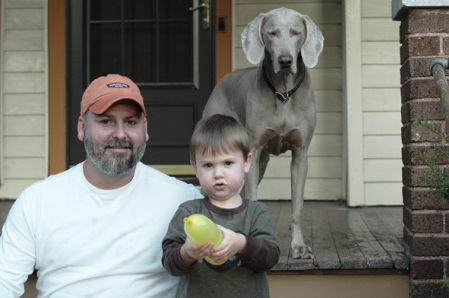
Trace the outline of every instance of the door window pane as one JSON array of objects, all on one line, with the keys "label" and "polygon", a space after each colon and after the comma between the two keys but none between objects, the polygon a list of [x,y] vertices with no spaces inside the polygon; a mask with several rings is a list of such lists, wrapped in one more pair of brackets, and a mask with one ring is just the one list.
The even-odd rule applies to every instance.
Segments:
[{"label": "door window pane", "polygon": [[189,7],[191,7],[193,1],[159,1],[159,17],[162,19],[190,19],[192,14],[189,10]]},{"label": "door window pane", "polygon": [[182,23],[176,23],[165,23],[160,25],[160,39],[159,43],[161,48],[159,61],[160,77],[160,81],[185,82],[192,81],[193,51],[192,47],[190,43],[193,38],[188,24]]},{"label": "door window pane", "polygon": [[120,38],[120,24],[105,24],[95,24],[91,25],[90,44],[91,44],[89,53],[90,69],[90,81],[100,76],[112,73],[121,73],[121,55],[115,54],[120,52],[121,43]]},{"label": "door window pane", "polygon": [[125,41],[125,52],[124,61],[125,73],[132,77],[135,82],[158,82],[158,70],[157,72],[158,64],[157,54],[156,23],[132,23],[126,25],[124,43]]},{"label": "door window pane", "polygon": [[157,7],[158,1],[150,0],[125,0],[124,3],[124,18],[129,20],[150,19],[155,19],[157,16],[156,11],[157,13]]},{"label": "door window pane", "polygon": [[118,73],[128,76],[137,83],[143,83],[152,88],[169,85],[175,87],[176,83],[193,84],[193,23],[192,19],[193,13],[189,11],[190,1],[142,0],[89,0],[89,13],[87,50],[88,54],[88,76],[91,81],[100,75],[111,73]]},{"label": "door window pane", "polygon": [[[90,10],[91,20],[119,20],[121,17],[121,0],[91,0],[90,3]],[[107,7],[107,9],[104,8]]]}]

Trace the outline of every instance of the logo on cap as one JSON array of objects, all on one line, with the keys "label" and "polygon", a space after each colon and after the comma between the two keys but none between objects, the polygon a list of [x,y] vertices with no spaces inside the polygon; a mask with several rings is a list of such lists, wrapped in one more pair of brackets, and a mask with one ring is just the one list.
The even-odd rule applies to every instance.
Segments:
[{"label": "logo on cap", "polygon": [[124,83],[118,82],[114,83],[111,83],[107,84],[107,87],[110,88],[130,88],[130,86]]}]

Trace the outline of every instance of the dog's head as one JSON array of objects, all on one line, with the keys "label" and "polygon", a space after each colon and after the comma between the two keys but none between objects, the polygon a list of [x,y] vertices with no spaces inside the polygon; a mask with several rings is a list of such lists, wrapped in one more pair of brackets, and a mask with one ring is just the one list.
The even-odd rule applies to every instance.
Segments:
[{"label": "dog's head", "polygon": [[300,53],[306,67],[311,68],[317,64],[319,56],[323,49],[323,43],[324,39],[321,32],[314,22],[307,15],[303,15],[296,11],[282,7],[260,14],[246,26],[241,36],[243,50],[249,62],[253,64],[258,64],[263,57],[266,50],[269,53],[272,60],[274,72],[287,71],[293,74],[297,73],[297,59]]}]

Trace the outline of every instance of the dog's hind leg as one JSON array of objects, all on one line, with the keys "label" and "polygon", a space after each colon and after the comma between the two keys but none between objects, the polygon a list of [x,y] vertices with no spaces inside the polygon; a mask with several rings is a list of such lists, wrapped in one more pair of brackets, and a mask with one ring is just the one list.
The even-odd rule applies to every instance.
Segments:
[{"label": "dog's hind leg", "polygon": [[259,176],[258,183],[260,183],[265,173],[268,163],[270,159],[270,154],[268,151],[262,150],[260,157],[259,164]]},{"label": "dog's hind leg", "polygon": [[[258,169],[259,176],[256,185],[256,194],[258,186],[264,175],[270,156],[269,152],[265,151],[262,151],[260,155],[258,164],[259,170]],[[244,198],[246,198],[250,200],[257,200],[257,195],[252,195],[254,194],[254,190],[249,191],[251,192],[246,192],[246,187],[243,187],[240,194]],[[247,174],[245,178],[245,185],[251,186],[249,185],[257,180],[252,178],[247,176],[252,175],[256,172],[252,172]],[[257,156],[255,157],[256,154],[253,155],[252,163],[251,167],[256,167],[256,160]],[[248,187],[249,190],[252,187]],[[252,169],[256,171],[258,170]],[[248,194],[250,195],[245,195]]]}]

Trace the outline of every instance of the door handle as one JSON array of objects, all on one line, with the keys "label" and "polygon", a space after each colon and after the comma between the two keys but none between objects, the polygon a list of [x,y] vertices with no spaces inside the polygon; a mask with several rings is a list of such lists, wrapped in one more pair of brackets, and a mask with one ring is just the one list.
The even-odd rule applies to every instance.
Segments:
[{"label": "door handle", "polygon": [[204,29],[208,29],[210,24],[209,5],[209,0],[203,0],[203,3],[198,6],[194,8],[190,7],[189,10],[192,12],[197,11],[195,10],[203,9],[203,27]]}]

